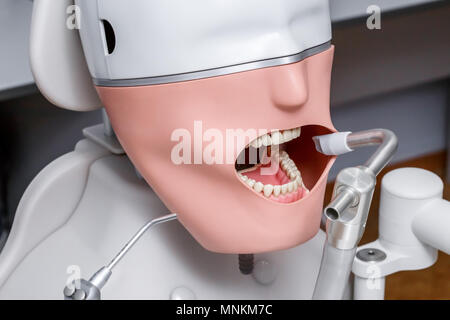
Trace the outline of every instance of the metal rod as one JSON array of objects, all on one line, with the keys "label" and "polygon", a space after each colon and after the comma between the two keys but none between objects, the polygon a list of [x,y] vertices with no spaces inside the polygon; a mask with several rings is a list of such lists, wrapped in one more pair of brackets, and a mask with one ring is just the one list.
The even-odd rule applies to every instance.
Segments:
[{"label": "metal rod", "polygon": [[105,109],[103,107],[102,112],[102,117],[104,128],[104,134],[109,137],[115,137],[115,133],[109,118]]},{"label": "metal rod", "polygon": [[124,256],[135,244],[142,236],[147,230],[156,225],[177,219],[177,214],[171,214],[155,219],[149,222],[140,229],[126,244],[116,256],[111,261],[106,267],[107,269],[112,270],[117,264]]}]

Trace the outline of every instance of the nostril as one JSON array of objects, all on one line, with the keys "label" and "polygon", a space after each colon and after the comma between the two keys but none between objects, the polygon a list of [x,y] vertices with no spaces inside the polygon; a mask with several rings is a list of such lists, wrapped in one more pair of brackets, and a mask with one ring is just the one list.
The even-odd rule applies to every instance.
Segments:
[{"label": "nostril", "polygon": [[105,20],[101,20],[104,32],[104,41],[106,48],[105,52],[106,51],[108,55],[112,54],[114,52],[116,45],[116,38],[114,30],[112,26],[109,21]]},{"label": "nostril", "polygon": [[274,73],[271,82],[271,89],[272,99],[275,106],[286,111],[295,111],[303,106],[308,101],[309,95],[306,67],[304,63],[301,63],[296,66],[293,65],[281,67],[284,70],[278,70],[278,72]]}]

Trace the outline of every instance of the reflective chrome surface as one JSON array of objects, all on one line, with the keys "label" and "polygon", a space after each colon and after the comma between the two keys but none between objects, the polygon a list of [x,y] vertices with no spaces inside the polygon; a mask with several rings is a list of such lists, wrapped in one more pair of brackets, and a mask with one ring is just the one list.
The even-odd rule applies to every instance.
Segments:
[{"label": "reflective chrome surface", "polygon": [[164,76],[143,78],[114,80],[93,78],[93,80],[96,86],[113,87],[118,87],[141,86],[163,84],[180,82],[220,76],[259,69],[284,65],[299,62],[311,56],[318,54],[331,48],[331,42],[327,42],[320,45],[309,49],[294,55],[258,61],[236,65],[188,73],[176,74]]}]

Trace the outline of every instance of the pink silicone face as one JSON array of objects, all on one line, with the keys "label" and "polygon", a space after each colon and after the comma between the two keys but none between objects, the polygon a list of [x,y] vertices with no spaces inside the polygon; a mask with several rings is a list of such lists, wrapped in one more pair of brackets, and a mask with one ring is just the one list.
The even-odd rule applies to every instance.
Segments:
[{"label": "pink silicone face", "polygon": [[[305,242],[315,236],[319,229],[327,176],[335,159],[318,153],[311,138],[316,135],[325,134],[335,131],[330,119],[329,104],[330,80],[334,48],[294,64],[187,82],[139,87],[97,87],[98,91],[105,106],[119,140],[134,164],[170,210],[178,215],[180,221],[203,247],[213,252],[242,254],[265,252],[289,248]],[[238,175],[234,163],[214,164],[174,164],[172,156],[173,149],[178,143],[171,140],[175,130],[186,129],[192,136],[190,157],[194,163],[197,145],[209,146],[194,131],[195,121],[201,121],[203,131],[214,129],[226,136],[227,129],[285,130],[301,127],[301,137],[286,144],[285,149],[301,172],[305,190],[299,189],[296,197],[281,201],[276,201],[252,190]],[[272,177],[272,184],[287,178],[278,172],[278,177]],[[225,155],[227,147],[226,143],[223,147]]]}]

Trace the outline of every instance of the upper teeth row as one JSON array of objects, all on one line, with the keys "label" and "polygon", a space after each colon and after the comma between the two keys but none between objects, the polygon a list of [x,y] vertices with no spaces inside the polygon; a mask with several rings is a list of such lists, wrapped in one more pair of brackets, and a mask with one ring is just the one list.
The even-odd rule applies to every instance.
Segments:
[{"label": "upper teeth row", "polygon": [[259,147],[264,146],[279,145],[285,143],[297,138],[301,136],[301,128],[295,128],[297,129],[285,130],[283,132],[277,131],[270,133],[258,138],[250,143],[251,146],[255,148],[261,148]]},{"label": "upper teeth row", "polygon": [[255,181],[254,179],[250,179],[245,175],[239,173],[240,178],[251,188],[258,193],[264,193],[265,197],[269,197],[273,194],[277,198],[280,194],[284,195],[288,193],[294,192],[301,186],[303,186],[303,183],[300,172],[297,168],[295,164],[289,157],[287,153],[283,151],[280,157],[281,166],[292,181],[288,183],[283,185],[278,185],[274,186],[269,184],[265,185],[263,183]]}]

